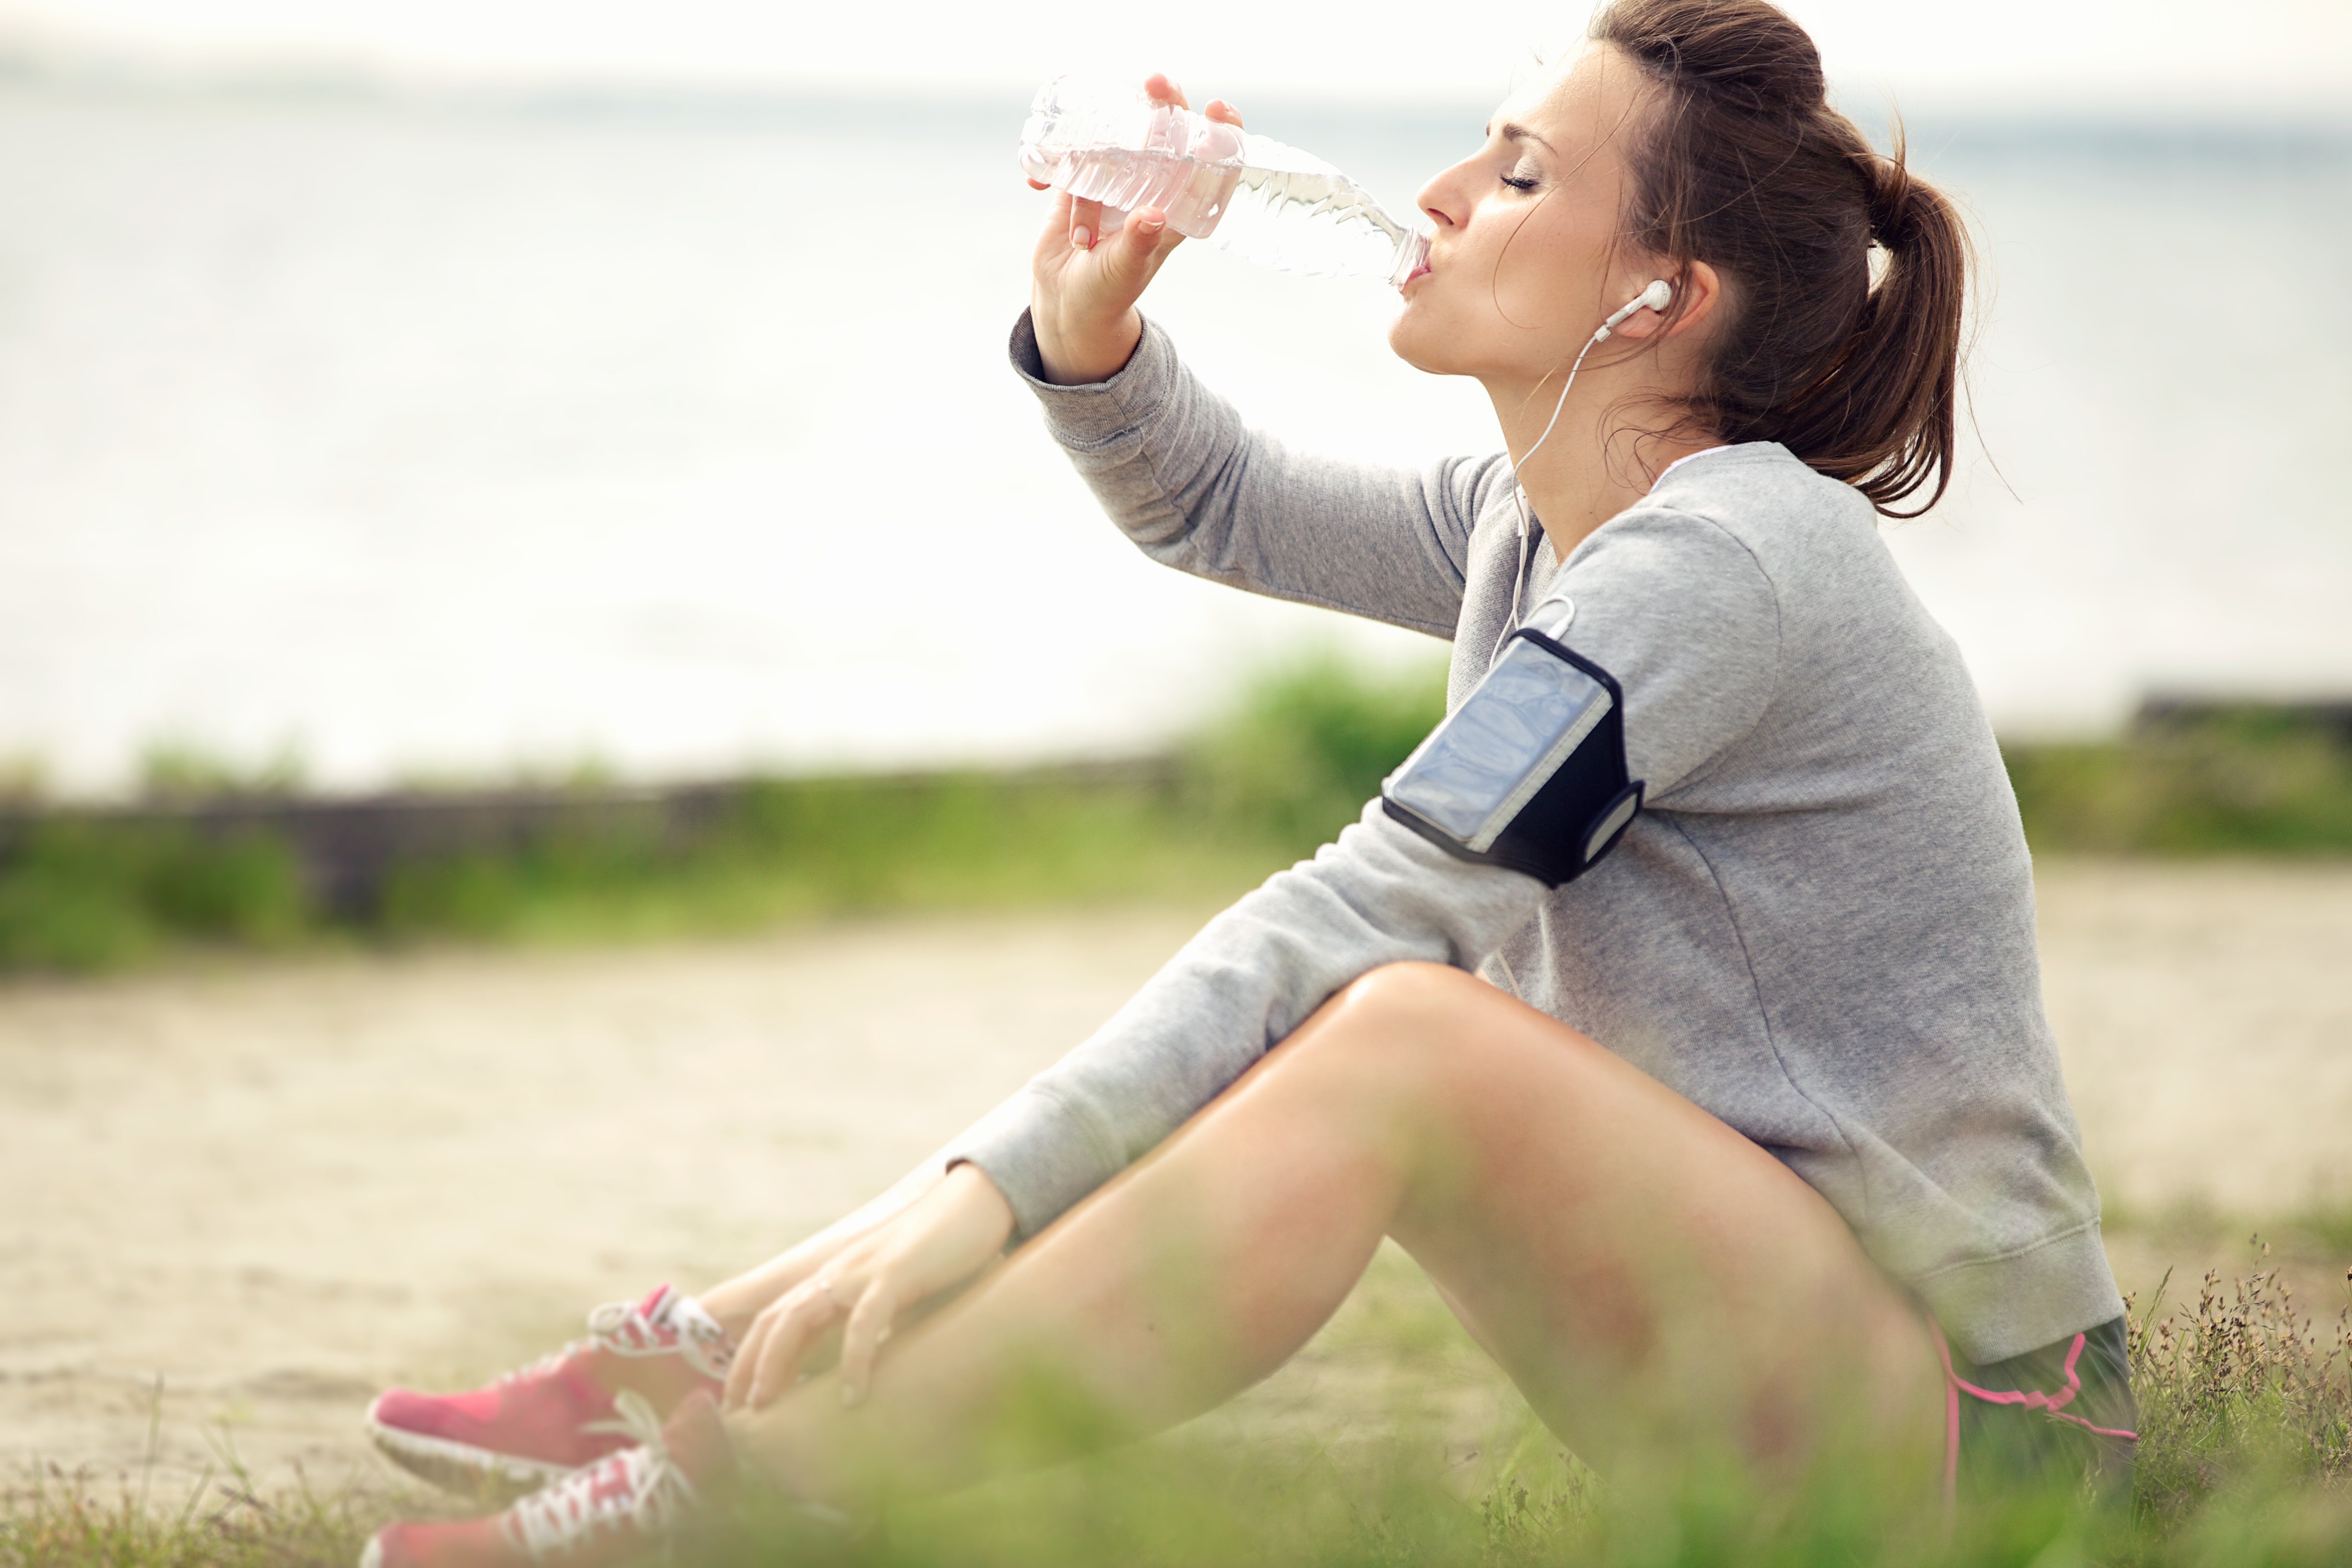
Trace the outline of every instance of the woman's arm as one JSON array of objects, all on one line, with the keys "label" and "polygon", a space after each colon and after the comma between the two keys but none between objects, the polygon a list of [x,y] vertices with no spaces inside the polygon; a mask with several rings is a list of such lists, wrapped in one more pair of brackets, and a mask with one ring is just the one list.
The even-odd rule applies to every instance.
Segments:
[{"label": "woman's arm", "polygon": [[812,1277],[856,1244],[883,1227],[939,1185],[946,1171],[948,1152],[971,1133],[967,1131],[953,1142],[926,1158],[882,1194],[761,1266],[698,1294],[698,1300],[740,1344],[749,1343],[755,1321],[772,1303]]},{"label": "woman's arm", "polygon": [[1120,370],[1099,383],[1064,386],[1048,379],[1038,350],[1034,307],[1013,327],[1010,358],[1043,404],[1047,426],[1115,524],[1153,560],[1231,586],[1376,619],[1450,639],[1461,610],[1471,531],[1494,489],[1510,481],[1504,456],[1444,459],[1419,469],[1352,463],[1293,451],[1277,439],[1247,426],[1231,405],[1199,383],[1181,363],[1165,331],[1150,321]]},{"label": "woman's arm", "polygon": [[[1213,921],[1099,1031],[949,1148],[949,1158],[982,1165],[1010,1202],[1020,1236],[1030,1236],[1181,1125],[1347,983],[1385,963],[1419,960],[1471,969],[1536,916],[1548,890],[1535,877],[1461,858],[1399,822],[1377,801],[1316,858],[1278,874]],[[1671,806],[1676,787],[1757,723],[1778,681],[1779,611],[1774,589],[1746,548],[1727,531],[1703,519],[1661,511],[1623,515],[1580,550],[1528,618],[1612,676],[1622,689],[1623,767],[1646,784],[1648,801]],[[1501,729],[1551,735],[1553,714],[1515,710],[1500,718]],[[1448,722],[1475,718],[1475,695]]]},{"label": "woman's arm", "polygon": [[[1009,1237],[1032,1235],[1182,1124],[1349,981],[1382,964],[1416,958],[1468,968],[1534,917],[1547,891],[1535,877],[1464,859],[1401,825],[1378,802],[1313,859],[1279,874],[1213,921],[1098,1032],[955,1142],[915,1182],[935,1184],[854,1236],[820,1259],[812,1242],[793,1283],[761,1310],[729,1383],[730,1402],[757,1406],[789,1386],[804,1355],[825,1331],[844,1328],[844,1396],[861,1395],[877,1350],[900,1310],[982,1270]],[[1661,802],[1755,723],[1776,687],[1779,616],[1773,587],[1738,541],[1703,519],[1664,513],[1622,517],[1580,549],[1528,621],[1567,639],[1622,685],[1624,762]]]},{"label": "woman's arm", "polygon": [[[1056,194],[1034,254],[1032,303],[1013,331],[1013,361],[1045,405],[1048,425],[1119,526],[1153,559],[1237,587],[1374,618],[1450,639],[1460,612],[1471,529],[1496,486],[1511,482],[1504,457],[1443,462],[1420,471],[1302,457],[1244,426],[1231,407],[1196,384],[1178,362],[1162,331],[1144,321],[1137,303],[1180,238],[1154,208],[1139,208],[1121,229],[1105,236],[1101,205]],[[1144,84],[1155,98],[1182,107],[1181,91],[1158,75]],[[1228,103],[1211,101],[1206,117],[1239,127],[1242,118]]]},{"label": "woman's arm", "polygon": [[1419,960],[1469,969],[1533,918],[1547,889],[1531,875],[1456,859],[1386,816],[1378,801],[1314,858],[1281,873],[1213,920],[1096,1034],[1006,1101],[946,1152],[984,1169],[1011,1205],[1019,1237],[1031,1236],[1176,1130],[1347,983],[1385,963]]}]

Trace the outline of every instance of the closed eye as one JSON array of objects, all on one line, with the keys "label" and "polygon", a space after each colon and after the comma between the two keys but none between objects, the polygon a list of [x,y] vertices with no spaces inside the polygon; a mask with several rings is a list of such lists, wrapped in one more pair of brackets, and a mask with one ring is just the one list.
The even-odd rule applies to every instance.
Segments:
[{"label": "closed eye", "polygon": [[1501,176],[1501,183],[1513,189],[1524,192],[1535,189],[1540,183],[1538,178],[1508,175]]}]

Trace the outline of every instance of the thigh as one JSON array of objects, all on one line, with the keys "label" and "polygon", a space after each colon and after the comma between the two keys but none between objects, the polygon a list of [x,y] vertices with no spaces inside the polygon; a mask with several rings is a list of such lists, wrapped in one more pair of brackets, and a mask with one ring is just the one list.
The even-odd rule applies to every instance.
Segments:
[{"label": "thigh", "polygon": [[1415,1258],[1551,1428],[1594,1463],[1716,1447],[1727,1458],[1770,1471],[1803,1468],[1836,1455],[1870,1453],[1927,1486],[1941,1458],[1942,1385],[1933,1344],[1917,1308],[1866,1258],[1845,1222],[1800,1177],[1735,1130],[1570,1028],[1460,972],[1431,968],[1404,978],[1399,1034],[1425,1036],[1424,1138],[1391,1235]]}]

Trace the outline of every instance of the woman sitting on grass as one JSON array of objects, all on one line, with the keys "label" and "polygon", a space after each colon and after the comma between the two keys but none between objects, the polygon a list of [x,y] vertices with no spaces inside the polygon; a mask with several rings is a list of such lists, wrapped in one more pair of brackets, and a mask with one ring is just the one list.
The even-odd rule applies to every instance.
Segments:
[{"label": "woman sitting on grass", "polygon": [[[1135,306],[1177,238],[1150,208],[1110,235],[1096,205],[1056,197],[1011,350],[1058,438],[1118,523],[1153,558],[1226,583],[1451,637],[1450,717],[1337,841],[1219,915],[1094,1037],[873,1205],[696,1300],[665,1291],[600,1316],[591,1342],[472,1394],[385,1394],[371,1419],[389,1452],[428,1475],[554,1482],[493,1520],[387,1526],[369,1552],[385,1568],[624,1557],[731,1481],[841,1510],[1062,1456],[1001,1429],[1031,1376],[1093,1404],[1092,1440],[1163,1430],[1264,1379],[1333,1314],[1386,1236],[1411,1253],[1555,1434],[1605,1473],[1732,1469],[1773,1490],[1864,1464],[1900,1519],[2000,1454],[2075,1473],[2127,1471],[2132,1422],[2117,1296],[2039,993],[2029,859],[1997,748],[1956,647],[1913,597],[1877,534],[1878,516],[1949,479],[1966,248],[1951,207],[1830,107],[1811,39],[1762,0],[1623,0],[1597,15],[1587,47],[1505,103],[1476,150],[1420,193],[1434,241],[1390,333],[1408,363],[1485,384],[1508,452],[1409,470],[1318,461],[1244,427]],[[803,1377],[803,1362],[838,1330],[838,1368]]]}]

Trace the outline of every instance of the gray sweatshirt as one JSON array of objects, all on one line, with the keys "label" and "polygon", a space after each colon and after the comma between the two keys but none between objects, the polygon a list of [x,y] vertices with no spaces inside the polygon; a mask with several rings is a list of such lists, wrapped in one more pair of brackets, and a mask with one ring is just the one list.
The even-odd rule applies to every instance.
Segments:
[{"label": "gray sweatshirt", "polygon": [[[950,1152],[985,1169],[1031,1235],[1171,1132],[1346,984],[1383,963],[1422,959],[1479,970],[1716,1115],[1781,1159],[1834,1205],[1885,1270],[1919,1292],[1970,1361],[2000,1361],[2114,1317],[2122,1308],[2099,1236],[2097,1202],[2041,1003],[2029,852],[1994,739],[1956,647],[1908,590],[1861,494],[1765,442],[1692,458],[1557,562],[1547,540],[1529,552],[1521,610],[1622,683],[1630,775],[1647,781],[1647,805],[1608,860],[1556,891],[1525,874],[1457,860],[1387,816],[1376,802],[1312,859],[1276,875],[1211,922],[1093,1037],[1006,1101]],[[1044,384],[1025,315],[1012,346],[1059,440],[1118,525],[1152,559],[1220,582],[1453,638],[1450,705],[1475,688],[1508,622],[1520,552],[1507,457],[1444,459],[1419,471],[1332,462],[1288,451],[1192,379],[1156,325],[1118,376],[1086,387]]]}]

